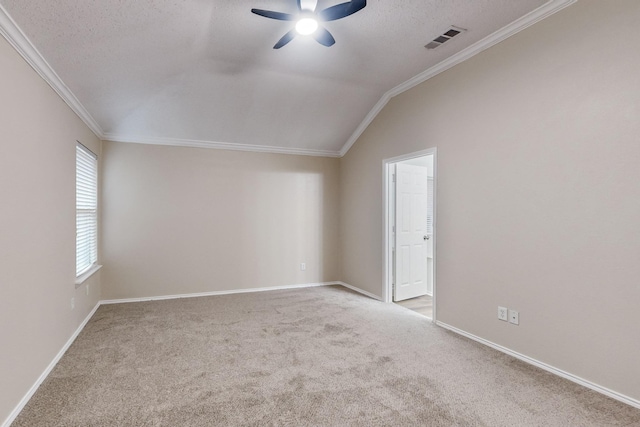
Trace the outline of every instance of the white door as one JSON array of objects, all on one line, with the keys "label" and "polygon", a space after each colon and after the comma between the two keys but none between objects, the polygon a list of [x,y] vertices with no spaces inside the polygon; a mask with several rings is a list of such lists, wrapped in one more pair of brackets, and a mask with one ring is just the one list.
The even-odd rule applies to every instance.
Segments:
[{"label": "white door", "polygon": [[430,253],[431,244],[427,226],[428,176],[427,168],[399,163],[396,165],[395,254],[394,302],[428,294],[429,288],[429,281],[427,275],[427,257]]},{"label": "white door", "polygon": [[427,253],[427,294],[433,297],[434,270],[433,247],[434,241],[433,237],[434,211],[434,189],[433,166],[433,156],[429,156],[429,174],[427,186],[428,186],[427,211],[427,234],[428,238],[426,247]]}]

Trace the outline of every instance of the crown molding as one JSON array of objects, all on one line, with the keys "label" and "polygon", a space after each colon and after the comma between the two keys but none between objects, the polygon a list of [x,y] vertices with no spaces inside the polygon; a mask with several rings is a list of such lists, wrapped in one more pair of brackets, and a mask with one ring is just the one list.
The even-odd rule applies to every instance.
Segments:
[{"label": "crown molding", "polygon": [[390,99],[418,85],[485,50],[574,3],[578,0],[551,0],[542,6],[467,48],[388,91],[379,100],[356,129],[340,151],[316,150],[228,143],[209,141],[146,137],[137,137],[124,135],[106,134],[18,26],[1,4],[0,7],[0,33],[41,77],[46,81],[80,118],[99,139],[120,142],[220,149],[242,151],[326,157],[341,157],[346,154],[386,105]]},{"label": "crown molding", "polygon": [[0,33],[25,60],[68,105],[99,139],[120,142],[203,148],[208,148],[241,151],[325,157],[340,157],[340,153],[336,151],[304,149],[253,145],[197,140],[130,136],[106,133],[94,119],[48,63],[0,3]]},{"label": "crown molding", "polygon": [[101,128],[71,91],[65,84],[14,21],[1,4],[0,7],[0,33],[26,61],[49,85],[69,106],[97,137],[102,139],[104,134]]},{"label": "crown molding", "polygon": [[391,90],[384,94],[381,98],[375,105],[372,110],[368,113],[342,148],[339,152],[339,157],[343,157],[350,149],[364,132],[382,110],[390,100],[392,97]]},{"label": "crown molding", "polygon": [[542,20],[577,2],[579,0],[552,0],[472,45],[410,79],[386,92],[356,129],[340,151],[340,157],[344,156],[364,132],[388,102],[392,98],[420,84],[495,45]]},{"label": "crown molding", "polygon": [[152,137],[134,137],[127,135],[120,135],[108,133],[104,135],[103,140],[116,142],[131,143],[154,145],[175,146],[183,147],[217,149],[236,151],[267,153],[310,156],[321,157],[340,157],[340,153],[336,151],[305,149],[267,146],[200,140],[179,139]]}]

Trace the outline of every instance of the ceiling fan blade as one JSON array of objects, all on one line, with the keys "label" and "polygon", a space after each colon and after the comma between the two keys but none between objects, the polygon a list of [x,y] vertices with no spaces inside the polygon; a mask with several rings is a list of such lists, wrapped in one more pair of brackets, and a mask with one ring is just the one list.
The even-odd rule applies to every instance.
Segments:
[{"label": "ceiling fan blade", "polygon": [[285,34],[274,46],[273,49],[279,49],[289,43],[294,38],[296,34],[296,30],[294,29]]},{"label": "ceiling fan blade", "polygon": [[298,0],[298,4],[300,12],[301,11],[309,11],[314,12],[317,6],[318,1],[316,0]]},{"label": "ceiling fan blade", "polygon": [[366,0],[352,0],[352,1],[335,5],[325,9],[318,13],[319,18],[324,21],[331,21],[340,19],[355,13],[363,9],[366,5]]},{"label": "ceiling fan blade", "polygon": [[293,15],[285,13],[266,10],[259,9],[251,9],[251,12],[258,15],[269,18],[278,20],[291,21],[295,20],[296,17]]},{"label": "ceiling fan blade", "polygon": [[335,40],[329,31],[322,27],[319,27],[313,35],[316,41],[325,46],[329,47],[335,44]]}]

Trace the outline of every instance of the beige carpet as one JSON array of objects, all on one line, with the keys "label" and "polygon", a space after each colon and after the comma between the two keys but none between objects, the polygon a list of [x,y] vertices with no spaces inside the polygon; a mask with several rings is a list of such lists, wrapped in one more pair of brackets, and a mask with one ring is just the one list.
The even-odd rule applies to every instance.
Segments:
[{"label": "beige carpet", "polygon": [[420,426],[640,426],[640,410],[625,405],[432,325],[426,318],[394,304],[384,304],[353,293],[340,286],[102,306],[12,426]]}]

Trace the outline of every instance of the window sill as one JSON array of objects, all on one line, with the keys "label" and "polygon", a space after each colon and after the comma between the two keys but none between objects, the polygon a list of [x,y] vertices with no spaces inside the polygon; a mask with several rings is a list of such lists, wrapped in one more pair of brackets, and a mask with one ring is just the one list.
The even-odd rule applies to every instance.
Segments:
[{"label": "window sill", "polygon": [[102,268],[102,265],[94,264],[92,267],[81,275],[76,278],[75,283],[77,289],[80,286],[95,273]]}]

